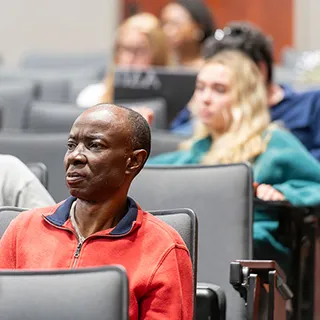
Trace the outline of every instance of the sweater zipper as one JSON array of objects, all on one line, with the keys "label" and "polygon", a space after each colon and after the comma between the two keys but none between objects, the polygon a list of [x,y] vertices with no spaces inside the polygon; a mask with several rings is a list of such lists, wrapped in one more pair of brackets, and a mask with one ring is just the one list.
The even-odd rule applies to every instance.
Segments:
[{"label": "sweater zipper", "polygon": [[[75,252],[74,255],[74,259],[72,264],[72,268],[73,270],[76,266],[84,241],[88,240],[88,239],[96,237],[97,236],[88,236],[83,242],[79,241]],[[112,235],[112,237],[121,237],[126,235],[130,233],[132,230],[135,223],[136,222],[133,222],[132,227],[127,233],[120,235]],[[111,236],[109,235],[102,235],[98,237],[105,237],[109,238]]]},{"label": "sweater zipper", "polygon": [[74,269],[78,260],[81,250],[83,243],[84,242],[79,241],[75,252],[74,254],[74,258],[72,266],[72,269]]}]

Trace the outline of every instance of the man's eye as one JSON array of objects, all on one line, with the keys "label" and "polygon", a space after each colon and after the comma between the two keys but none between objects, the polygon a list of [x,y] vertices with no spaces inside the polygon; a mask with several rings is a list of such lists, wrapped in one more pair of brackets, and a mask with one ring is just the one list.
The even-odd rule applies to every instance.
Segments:
[{"label": "man's eye", "polygon": [[73,142],[68,142],[67,145],[68,150],[73,150],[76,146],[77,145]]},{"label": "man's eye", "polygon": [[97,143],[91,143],[90,146],[90,148],[96,149],[100,149],[101,148],[101,144]]}]

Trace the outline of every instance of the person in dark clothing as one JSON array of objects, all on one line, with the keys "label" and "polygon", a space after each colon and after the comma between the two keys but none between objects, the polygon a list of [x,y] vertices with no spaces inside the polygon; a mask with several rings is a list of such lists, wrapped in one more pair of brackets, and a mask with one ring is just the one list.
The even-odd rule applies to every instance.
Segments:
[{"label": "person in dark clothing", "polygon": [[[268,103],[270,107],[271,119],[274,121],[281,121],[304,145],[315,158],[320,160],[320,91],[295,92],[286,85],[277,84],[273,82],[273,52],[271,39],[256,27],[249,23],[245,22],[235,22],[228,25],[222,30],[217,30],[214,36],[211,36],[206,42],[204,48],[204,54],[206,59],[211,57],[223,50],[232,49],[240,50],[249,56],[258,66],[264,77],[268,92]],[[171,128],[173,132],[188,134],[192,134],[192,123],[191,114],[186,107],[177,117],[172,124]]]}]

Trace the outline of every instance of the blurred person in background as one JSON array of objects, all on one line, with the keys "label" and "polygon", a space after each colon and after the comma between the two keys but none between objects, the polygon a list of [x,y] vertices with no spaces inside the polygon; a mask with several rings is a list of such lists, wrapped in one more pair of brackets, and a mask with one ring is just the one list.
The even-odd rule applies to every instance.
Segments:
[{"label": "blurred person in background", "polygon": [[0,157],[0,170],[1,174],[0,187],[0,206],[6,206],[19,207],[29,209],[51,205],[55,204],[55,202],[49,193],[34,174],[30,170],[26,165],[17,158],[11,155],[6,155],[2,154]]},{"label": "blurred person in background", "polygon": [[173,51],[176,64],[181,66],[195,68],[199,69],[203,65],[202,46],[204,42],[215,30],[215,24],[209,8],[200,0],[196,1],[190,0],[177,0],[170,3],[164,7],[161,13],[161,22],[165,33],[169,41],[172,52]]},{"label": "blurred person in background", "polygon": [[[256,194],[258,198],[268,201],[279,201],[286,200],[296,206],[303,205],[320,205],[320,164],[290,132],[276,124],[271,124],[266,88],[263,76],[256,64],[241,51],[230,50],[220,52],[209,59],[201,70],[197,78],[192,111],[197,120],[192,138],[183,143],[179,151],[159,155],[150,159],[147,165],[170,165],[205,164],[203,165],[226,164],[248,161],[252,164],[255,181],[257,185]],[[254,238],[255,258],[276,260],[288,273],[289,249],[277,238],[277,232],[279,225],[276,215],[260,214],[255,211],[254,222]]]},{"label": "blurred person in background", "polygon": [[[223,50],[230,49],[236,49],[242,51],[252,59],[257,65],[263,76],[268,95],[269,112],[273,121],[278,120],[283,122],[284,126],[290,130],[305,146],[317,160],[320,160],[320,91],[316,90],[304,92],[296,92],[291,88],[284,84],[278,84],[273,82],[273,67],[274,60],[271,39],[267,36],[259,29],[251,24],[246,22],[235,22],[228,25],[222,30],[217,30],[214,36],[210,37],[207,41],[204,50],[205,57],[209,58]],[[192,128],[191,111],[186,107],[177,117],[175,121],[175,132],[182,132],[185,134],[192,134]]]},{"label": "blurred person in background", "polygon": [[[116,38],[114,48],[114,67],[118,66],[124,68],[146,69],[155,66],[169,66],[172,60],[169,53],[169,47],[165,36],[161,28],[160,21],[154,15],[147,13],[139,13],[129,18],[119,27]],[[86,108],[97,103],[113,102],[114,76],[114,70],[107,74],[103,83],[90,85],[81,91],[77,99],[77,106]]]}]

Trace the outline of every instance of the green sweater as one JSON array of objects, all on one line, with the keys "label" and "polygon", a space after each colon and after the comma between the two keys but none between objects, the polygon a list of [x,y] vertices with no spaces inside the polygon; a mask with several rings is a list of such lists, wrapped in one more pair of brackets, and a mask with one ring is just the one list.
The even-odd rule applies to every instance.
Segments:
[{"label": "green sweater", "polygon": [[[310,155],[306,148],[289,132],[283,129],[273,129],[272,136],[264,153],[257,157],[253,164],[253,168],[254,180],[259,183],[270,184],[282,193],[290,203],[296,206],[302,206],[306,205],[311,206],[320,204],[320,165],[316,159]],[[286,269],[284,265],[289,261],[283,255],[289,253],[288,249],[278,241],[275,232],[278,227],[278,220],[271,218],[276,216],[263,214],[260,212],[255,212],[254,221],[254,232],[255,258],[264,259],[275,259]],[[190,150],[184,151],[178,151],[159,155],[152,158],[148,161],[147,165],[177,165],[200,164],[203,157],[210,147],[211,143],[211,138],[206,138],[196,142]]]}]

